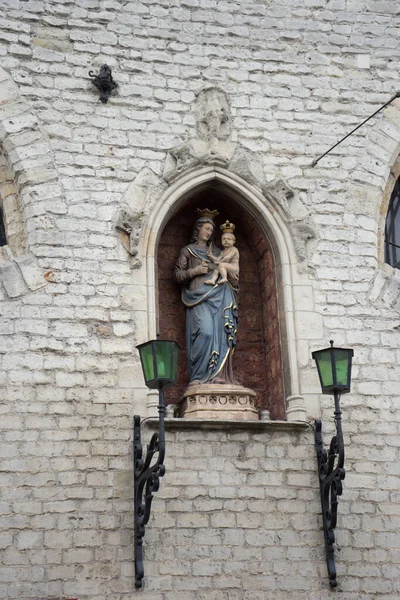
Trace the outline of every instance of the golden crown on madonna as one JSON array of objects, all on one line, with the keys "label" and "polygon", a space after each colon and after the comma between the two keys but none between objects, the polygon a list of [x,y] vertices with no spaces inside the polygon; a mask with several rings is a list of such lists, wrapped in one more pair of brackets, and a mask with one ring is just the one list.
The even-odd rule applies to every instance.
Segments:
[{"label": "golden crown on madonna", "polygon": [[213,220],[220,213],[216,210],[211,210],[207,208],[202,209],[198,208],[197,207],[196,212],[199,218],[207,218]]}]

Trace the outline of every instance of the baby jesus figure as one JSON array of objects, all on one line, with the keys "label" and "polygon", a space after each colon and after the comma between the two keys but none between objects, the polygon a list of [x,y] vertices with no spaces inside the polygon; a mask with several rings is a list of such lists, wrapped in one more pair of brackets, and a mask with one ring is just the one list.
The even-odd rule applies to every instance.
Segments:
[{"label": "baby jesus figure", "polygon": [[224,249],[218,257],[212,254],[211,248],[207,251],[207,255],[216,266],[210,279],[206,280],[204,284],[211,285],[216,285],[219,275],[222,279],[219,279],[217,286],[228,281],[228,274],[232,275],[234,280],[238,281],[239,271],[239,251],[234,245],[236,239],[233,233],[235,226],[227,220],[221,227],[222,232],[221,243]]}]

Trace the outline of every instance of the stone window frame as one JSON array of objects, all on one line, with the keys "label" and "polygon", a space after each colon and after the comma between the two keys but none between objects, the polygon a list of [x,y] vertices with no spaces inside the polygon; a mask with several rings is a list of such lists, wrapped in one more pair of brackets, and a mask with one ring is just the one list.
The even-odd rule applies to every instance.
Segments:
[{"label": "stone window frame", "polygon": [[[36,251],[41,241],[38,231],[42,226],[40,220],[43,216],[43,209],[38,210],[34,205],[35,199],[49,197],[54,200],[63,199],[63,193],[60,187],[49,140],[41,128],[36,116],[27,102],[23,99],[16,84],[8,73],[0,66],[0,154],[3,171],[0,181],[0,193],[7,239],[8,243],[0,248],[0,295],[3,287],[7,298],[14,299],[45,286],[47,282],[40,267]],[[42,190],[52,183],[50,191],[44,194]]]},{"label": "stone window frame", "polygon": [[[400,269],[395,268],[385,262],[385,224],[391,196],[396,181],[400,175],[400,100],[396,100],[386,108],[381,116],[369,130],[366,139],[365,152],[360,156],[355,167],[353,184],[349,188],[349,192],[359,197],[361,191],[366,194],[368,201],[374,208],[367,213],[376,220],[377,228],[377,239],[376,256],[377,262],[375,274],[371,281],[367,297],[370,303],[374,305],[381,305],[388,309],[393,310],[393,315],[400,313]],[[360,181],[363,186],[360,191]]]},{"label": "stone window frame", "polygon": [[[202,188],[217,184],[238,201],[258,222],[270,241],[276,257],[278,289],[278,311],[282,333],[282,353],[284,366],[283,370],[287,394],[286,401],[286,418],[288,422],[305,422],[307,413],[303,396],[301,392],[300,367],[306,358],[300,355],[302,349],[297,340],[296,316],[298,300],[306,285],[312,295],[311,285],[307,275],[299,270],[296,251],[290,231],[280,210],[270,204],[260,190],[237,175],[221,167],[215,166],[195,168],[183,174],[168,187],[159,197],[145,223],[138,250],[141,256],[145,257],[145,262],[147,297],[147,318],[139,335],[145,340],[156,336],[158,317],[156,260],[158,243],[162,230],[172,214],[178,210],[187,199]],[[298,293],[294,293],[298,285]]]},{"label": "stone window frame", "polygon": [[25,228],[22,212],[20,205],[18,188],[5,152],[3,152],[0,146],[0,207],[2,211],[2,224],[4,228],[6,243],[0,247],[0,258],[7,261],[11,255],[15,257],[21,256],[27,252],[27,244]]},{"label": "stone window frame", "polygon": [[[400,127],[392,134],[395,139],[391,138],[388,150],[396,157],[394,161],[388,157],[390,167],[387,167],[387,174],[381,188],[380,195],[378,191],[377,213],[378,232],[377,249],[378,267],[371,283],[368,298],[373,305],[381,304],[397,313],[400,313],[400,269],[393,266],[386,262],[385,257],[385,225],[392,195],[396,182],[400,177]],[[396,110],[396,114],[400,124],[400,110]],[[396,107],[392,107],[391,114],[392,118]],[[380,126],[384,127],[385,123]]]},{"label": "stone window frame", "polygon": [[[391,212],[394,199],[394,195],[397,189],[397,197],[400,197],[400,154],[392,167],[390,173],[383,196],[381,211],[381,227],[382,235],[380,252],[381,256],[383,251],[383,262],[394,269],[400,269],[400,263],[393,265],[388,258],[387,221],[390,210]],[[395,233],[398,244],[400,246],[400,225],[397,225],[397,230]],[[399,212],[397,218],[399,223],[400,216]]]}]

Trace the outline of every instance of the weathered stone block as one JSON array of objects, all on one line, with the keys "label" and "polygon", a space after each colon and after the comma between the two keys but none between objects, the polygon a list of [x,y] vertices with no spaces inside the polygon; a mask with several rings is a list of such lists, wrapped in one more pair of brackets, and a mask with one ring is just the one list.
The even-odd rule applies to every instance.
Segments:
[{"label": "weathered stone block", "polygon": [[1,280],[8,296],[11,298],[16,298],[26,293],[27,289],[21,274],[17,266],[14,262],[2,262],[0,265],[0,270]]},{"label": "weathered stone block", "polygon": [[16,262],[29,289],[34,290],[44,287],[47,283],[40,268],[36,258],[30,254],[26,254],[26,255],[16,258]]}]

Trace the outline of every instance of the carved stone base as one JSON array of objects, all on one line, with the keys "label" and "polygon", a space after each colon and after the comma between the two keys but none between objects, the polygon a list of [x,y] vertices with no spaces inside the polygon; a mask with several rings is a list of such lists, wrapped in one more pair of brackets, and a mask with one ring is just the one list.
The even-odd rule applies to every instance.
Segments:
[{"label": "carved stone base", "polygon": [[180,406],[180,413],[184,418],[195,419],[245,420],[255,421],[259,419],[258,412],[254,406],[255,392],[250,389],[238,385],[200,384],[195,384],[188,387],[184,393]]}]

